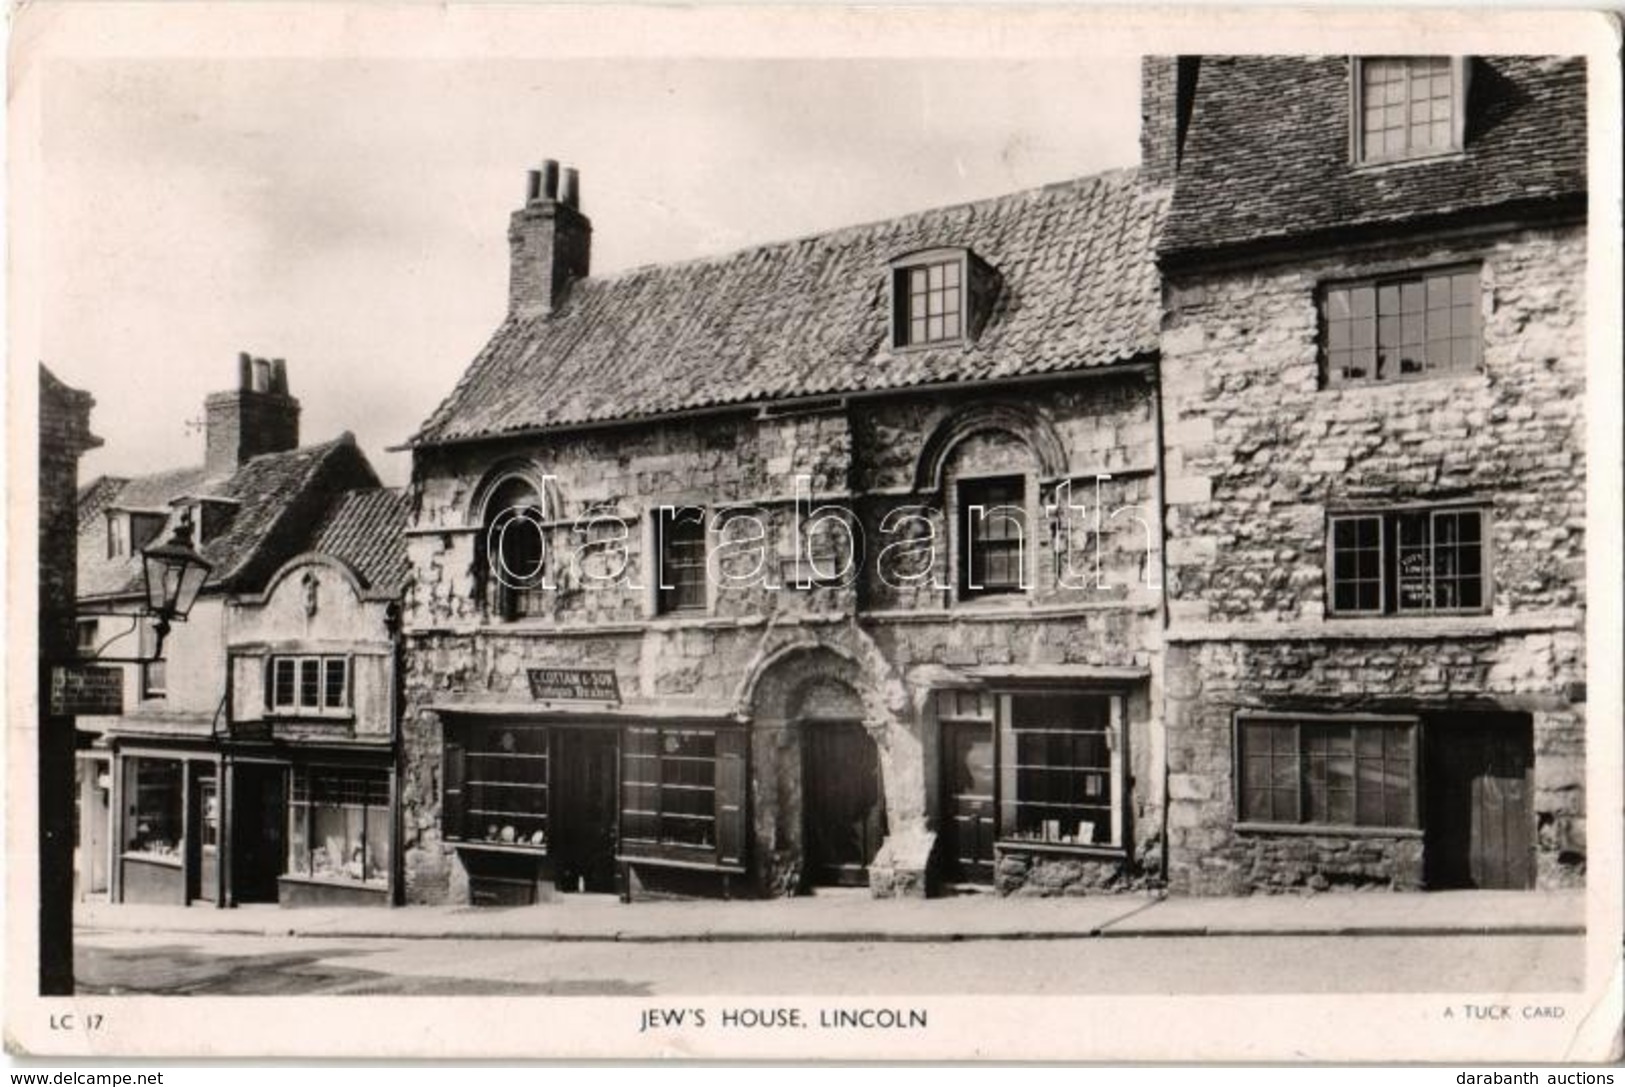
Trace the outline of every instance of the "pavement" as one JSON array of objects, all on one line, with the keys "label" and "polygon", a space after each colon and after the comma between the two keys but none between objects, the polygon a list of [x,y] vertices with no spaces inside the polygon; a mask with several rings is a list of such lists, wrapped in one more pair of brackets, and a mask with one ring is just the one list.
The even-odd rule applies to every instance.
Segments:
[{"label": "pavement", "polygon": [[396,908],[246,906],[229,908],[80,903],[74,921],[81,932],[198,933],[253,936],[628,942],[922,942],[1202,936],[1576,935],[1586,930],[1583,891],[1455,891],[1424,893],[1346,892],[1265,895],[1231,898],[1176,898],[1135,894],[1056,898],[1001,897],[981,894],[926,900],[878,900],[861,891],[842,890],[786,899],[622,903],[611,895],[572,895],[532,907],[411,906]]}]

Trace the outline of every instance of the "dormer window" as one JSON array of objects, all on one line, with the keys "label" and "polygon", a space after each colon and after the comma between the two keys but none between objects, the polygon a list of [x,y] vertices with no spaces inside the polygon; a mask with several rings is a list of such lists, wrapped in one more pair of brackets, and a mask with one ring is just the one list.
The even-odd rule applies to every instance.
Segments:
[{"label": "dormer window", "polygon": [[107,514],[107,557],[111,559],[127,557],[142,550],[160,536],[168,520],[167,515],[162,513],[121,510],[110,510]]},{"label": "dormer window", "polygon": [[1355,160],[1360,163],[1377,163],[1430,157],[1460,151],[1463,147],[1467,63],[1465,58],[1437,57],[1373,57],[1354,60],[1354,90]]},{"label": "dormer window", "polygon": [[986,321],[999,284],[997,273],[970,250],[962,248],[944,248],[910,254],[892,262],[893,340],[894,347],[918,347],[960,343],[975,339]]}]

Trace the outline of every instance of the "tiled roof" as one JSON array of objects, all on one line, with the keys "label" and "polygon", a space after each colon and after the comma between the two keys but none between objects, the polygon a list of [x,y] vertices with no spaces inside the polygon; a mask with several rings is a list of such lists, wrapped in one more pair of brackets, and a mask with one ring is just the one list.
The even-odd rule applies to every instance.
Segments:
[{"label": "tiled roof", "polygon": [[407,578],[409,567],[404,534],[409,518],[409,500],[403,489],[372,488],[345,492],[334,500],[323,519],[312,532],[310,549],[342,560],[354,569],[372,590],[393,596],[399,592]]},{"label": "tiled roof", "polygon": [[[226,479],[207,481],[202,467],[166,471],[130,479],[110,500],[103,496],[104,508],[166,510],[171,499],[206,494],[238,501],[227,529],[200,545],[200,554],[214,565],[205,590],[233,588],[267,574],[296,551],[335,490],[361,485],[376,485],[377,479],[349,433],[329,442],[251,458]],[[105,521],[81,517],[78,545],[78,593],[82,597],[128,594],[142,591],[141,557],[138,551],[122,558],[107,558]],[[171,523],[159,538],[168,539]]]},{"label": "tiled roof", "polygon": [[[1142,191],[1134,171],[1124,170],[704,260],[634,270],[614,277],[579,281],[558,315],[504,322],[413,441],[427,443],[777,399],[992,379],[1103,366],[1156,351],[1160,302],[1153,255],[1167,197]],[[967,346],[892,350],[888,261],[915,251],[938,246],[968,246],[1003,276],[1003,286],[979,340]]]},{"label": "tiled roof", "polygon": [[99,476],[78,488],[76,501],[79,531],[83,532],[91,522],[100,523],[100,518],[120,491],[130,484],[131,480],[127,478],[106,476]]},{"label": "tiled roof", "polygon": [[1209,251],[1261,246],[1324,232],[1401,223],[1564,198],[1578,200],[1586,191],[1586,91],[1583,59],[1478,57],[1471,64],[1464,152],[1454,157],[1378,166],[1356,166],[1350,163],[1350,59],[1345,57],[1259,57],[1202,57],[1173,203],[1160,245],[1165,262]]}]

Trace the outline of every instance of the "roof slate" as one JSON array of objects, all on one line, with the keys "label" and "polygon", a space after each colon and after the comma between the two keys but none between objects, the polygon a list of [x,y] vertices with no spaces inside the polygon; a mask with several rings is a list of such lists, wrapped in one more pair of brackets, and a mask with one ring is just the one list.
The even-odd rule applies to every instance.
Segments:
[{"label": "roof slate", "polygon": [[1580,198],[1586,191],[1586,96],[1584,60],[1574,58],[1476,57],[1471,64],[1464,152],[1453,157],[1360,167],[1350,162],[1350,59],[1346,57],[1258,57],[1202,57],[1173,203],[1161,241],[1163,263],[1239,247],[1257,247],[1354,227],[1411,224],[1417,220],[1563,198]]},{"label": "roof slate", "polygon": [[[329,442],[251,458],[225,479],[208,480],[202,467],[171,470],[129,479],[113,496],[97,495],[105,508],[167,510],[171,499],[204,494],[235,499],[240,503],[224,533],[204,541],[198,550],[214,566],[204,590],[232,588],[249,576],[264,573],[294,552],[279,557],[325,505],[331,487],[378,482],[351,435],[347,433]],[[78,542],[78,593],[81,598],[139,593],[142,589],[141,554],[109,559],[106,554],[105,520],[81,515]],[[167,539],[174,523],[167,525],[159,538]]]},{"label": "roof slate", "polygon": [[309,549],[343,560],[360,575],[369,589],[391,596],[398,594],[408,578],[409,566],[404,534],[409,518],[409,500],[404,489],[370,488],[345,492],[337,497],[313,532]]},{"label": "roof slate", "polygon": [[[426,444],[787,398],[906,388],[941,382],[967,382],[1105,366],[1156,351],[1160,297],[1153,257],[1167,194],[1143,189],[1130,169],[702,260],[634,270],[614,277],[579,281],[556,316],[505,321],[412,441]],[[930,349],[892,350],[888,261],[912,252],[941,246],[967,246],[1001,273],[1003,285],[986,326],[975,343]]]}]

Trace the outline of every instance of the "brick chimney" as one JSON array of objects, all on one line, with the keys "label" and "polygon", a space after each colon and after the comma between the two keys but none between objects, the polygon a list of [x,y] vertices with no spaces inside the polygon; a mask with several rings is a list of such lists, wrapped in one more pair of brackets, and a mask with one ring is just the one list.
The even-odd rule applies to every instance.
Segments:
[{"label": "brick chimney", "polygon": [[571,281],[588,276],[591,238],[591,221],[579,211],[579,175],[573,167],[562,170],[562,185],[558,162],[545,159],[540,169],[529,171],[526,204],[512,214],[509,231],[510,261],[509,317],[529,318],[553,313],[564,303]]},{"label": "brick chimney", "polygon": [[206,473],[211,479],[230,476],[241,463],[256,455],[295,449],[299,443],[299,402],[289,394],[286,368],[284,359],[262,359],[241,352],[238,359],[238,385],[235,391],[212,393],[206,399]]},{"label": "brick chimney", "polygon": [[1141,177],[1149,185],[1171,185],[1176,178],[1194,99],[1200,58],[1193,56],[1147,56],[1142,58],[1141,87]]}]

